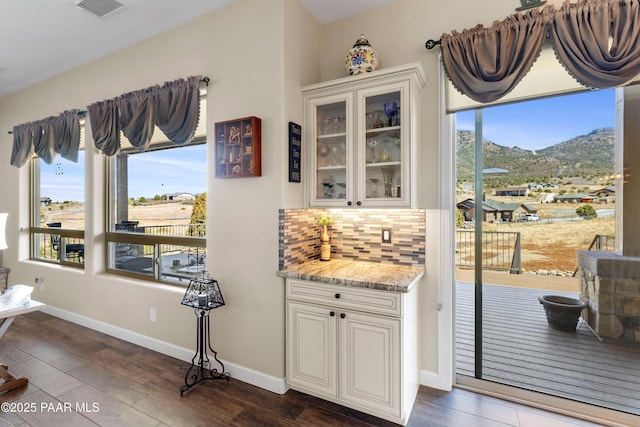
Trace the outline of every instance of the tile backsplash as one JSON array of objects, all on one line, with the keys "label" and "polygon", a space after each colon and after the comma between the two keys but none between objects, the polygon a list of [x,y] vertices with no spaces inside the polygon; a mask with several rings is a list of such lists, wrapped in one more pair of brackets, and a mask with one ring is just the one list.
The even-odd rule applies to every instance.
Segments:
[{"label": "tile backsplash", "polygon": [[[321,226],[317,223],[323,213],[333,219],[330,229],[332,248],[332,258],[386,263],[399,265],[425,266],[425,250],[426,230],[424,209],[280,209],[279,214],[279,269],[284,269],[288,266],[319,258]],[[382,228],[391,229],[391,243],[382,243]]]}]

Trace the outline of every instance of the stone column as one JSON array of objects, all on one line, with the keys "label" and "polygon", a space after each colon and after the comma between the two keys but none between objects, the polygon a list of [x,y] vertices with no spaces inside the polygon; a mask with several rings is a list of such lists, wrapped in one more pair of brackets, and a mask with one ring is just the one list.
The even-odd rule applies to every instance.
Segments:
[{"label": "stone column", "polygon": [[640,257],[626,257],[610,252],[586,251],[578,251],[578,257],[580,273],[581,300],[588,304],[584,314],[585,319],[598,335],[604,338],[618,339],[636,342],[640,342]]}]

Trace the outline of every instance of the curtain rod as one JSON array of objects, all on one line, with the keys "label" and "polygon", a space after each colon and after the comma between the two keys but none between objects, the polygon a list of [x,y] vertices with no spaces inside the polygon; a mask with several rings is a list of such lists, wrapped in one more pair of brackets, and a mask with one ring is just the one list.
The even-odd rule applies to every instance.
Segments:
[{"label": "curtain rod", "polygon": [[[87,111],[79,111],[78,114],[79,117],[85,116],[87,113]],[[8,131],[8,134],[13,134],[13,132],[12,131]]]},{"label": "curtain rod", "polygon": [[441,39],[437,40],[429,39],[425,44],[426,49],[430,50],[434,48],[436,46],[441,44]]},{"label": "curtain rod", "polygon": [[[207,86],[209,85],[210,79],[210,78],[205,76],[201,80],[200,78],[200,82],[205,84]],[[81,111],[77,114],[80,116],[85,116],[87,113],[87,111]],[[13,132],[12,131],[8,131],[8,134],[13,134]]]}]

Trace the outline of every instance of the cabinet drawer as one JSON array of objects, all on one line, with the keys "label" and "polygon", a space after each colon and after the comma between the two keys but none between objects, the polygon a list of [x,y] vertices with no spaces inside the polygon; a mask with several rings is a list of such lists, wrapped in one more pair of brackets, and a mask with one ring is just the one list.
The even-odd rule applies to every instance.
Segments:
[{"label": "cabinet drawer", "polygon": [[402,316],[402,294],[367,289],[342,286],[330,285],[323,283],[288,279],[286,287],[286,297],[289,299],[317,303],[334,306],[340,308],[347,308],[365,312],[396,316]]}]

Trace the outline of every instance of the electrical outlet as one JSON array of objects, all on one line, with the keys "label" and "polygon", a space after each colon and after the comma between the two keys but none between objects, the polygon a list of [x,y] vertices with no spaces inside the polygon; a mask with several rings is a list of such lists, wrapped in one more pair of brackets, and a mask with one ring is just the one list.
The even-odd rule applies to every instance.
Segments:
[{"label": "electrical outlet", "polygon": [[382,231],[382,243],[391,243],[391,228],[383,228]]},{"label": "electrical outlet", "polygon": [[36,277],[35,279],[35,283],[38,288],[38,289],[43,290],[44,286],[44,278],[40,277]]},{"label": "electrical outlet", "polygon": [[149,317],[150,315],[150,320],[151,322],[155,322],[156,320],[156,309],[154,308],[150,308]]}]

